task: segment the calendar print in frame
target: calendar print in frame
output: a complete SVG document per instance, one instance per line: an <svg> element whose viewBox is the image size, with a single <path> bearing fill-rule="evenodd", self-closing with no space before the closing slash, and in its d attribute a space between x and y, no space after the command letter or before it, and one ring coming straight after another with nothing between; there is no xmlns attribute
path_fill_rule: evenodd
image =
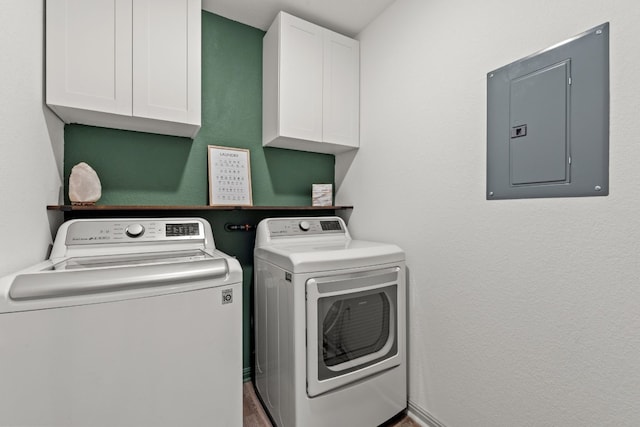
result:
<svg viewBox="0 0 640 427"><path fill-rule="evenodd" d="M250 169L250 151L247 149L243 149L208 145L209 198L209 206L252 206L251 174Z"/></svg>

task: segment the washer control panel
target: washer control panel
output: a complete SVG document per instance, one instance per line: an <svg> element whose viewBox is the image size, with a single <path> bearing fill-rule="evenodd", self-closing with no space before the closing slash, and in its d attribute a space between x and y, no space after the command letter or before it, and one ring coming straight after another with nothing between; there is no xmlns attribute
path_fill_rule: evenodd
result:
<svg viewBox="0 0 640 427"><path fill-rule="evenodd" d="M303 219L299 218L284 218L280 219L274 219L268 220L268 229L271 237L290 236L316 235L333 234L345 234L345 230L341 221L335 218L320 219L316 218Z"/></svg>
<svg viewBox="0 0 640 427"><path fill-rule="evenodd" d="M182 221L176 222L159 219L155 220L141 220L121 220L76 222L70 225L67 233L65 242L67 246L76 245L98 244L161 241L192 240L205 239L203 224L198 221Z"/></svg>

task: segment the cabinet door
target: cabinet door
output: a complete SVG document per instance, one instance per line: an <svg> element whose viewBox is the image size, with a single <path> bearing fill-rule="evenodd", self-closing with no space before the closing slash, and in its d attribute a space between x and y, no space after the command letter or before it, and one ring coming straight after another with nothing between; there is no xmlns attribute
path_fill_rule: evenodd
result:
<svg viewBox="0 0 640 427"><path fill-rule="evenodd" d="M46 74L47 78L46 93L47 103L65 107L76 107L95 111L131 115L131 41L132 11L131 0L46 0Z"/></svg>
<svg viewBox="0 0 640 427"><path fill-rule="evenodd" d="M133 116L200 125L201 95L201 85L200 81L201 69L201 0L133 0Z"/></svg>
<svg viewBox="0 0 640 427"><path fill-rule="evenodd" d="M286 14L281 14L280 74L279 78L280 90L280 135L292 138L313 141L322 141L322 81L323 29L318 26Z"/></svg>
<svg viewBox="0 0 640 427"><path fill-rule="evenodd" d="M331 31L325 29L324 43L323 102L323 141L330 143L354 147L359 147L359 42Z"/></svg>

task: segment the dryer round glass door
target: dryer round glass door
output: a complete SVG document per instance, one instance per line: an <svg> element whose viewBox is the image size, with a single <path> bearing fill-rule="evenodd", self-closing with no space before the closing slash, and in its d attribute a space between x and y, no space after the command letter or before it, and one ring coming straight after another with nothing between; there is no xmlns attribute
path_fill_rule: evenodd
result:
<svg viewBox="0 0 640 427"><path fill-rule="evenodd" d="M398 267L310 279L306 282L307 292L307 330L308 335L307 358L307 394L312 397L397 365L401 362L398 352L398 313L397 306L399 271Z"/></svg>

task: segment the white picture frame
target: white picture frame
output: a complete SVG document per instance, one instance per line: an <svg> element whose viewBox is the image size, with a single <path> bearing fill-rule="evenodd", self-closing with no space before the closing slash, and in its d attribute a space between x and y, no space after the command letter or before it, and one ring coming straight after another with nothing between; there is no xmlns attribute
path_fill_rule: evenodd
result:
<svg viewBox="0 0 640 427"><path fill-rule="evenodd" d="M252 195L250 161L250 150L237 148L208 145L208 152L209 206L253 206Z"/></svg>

